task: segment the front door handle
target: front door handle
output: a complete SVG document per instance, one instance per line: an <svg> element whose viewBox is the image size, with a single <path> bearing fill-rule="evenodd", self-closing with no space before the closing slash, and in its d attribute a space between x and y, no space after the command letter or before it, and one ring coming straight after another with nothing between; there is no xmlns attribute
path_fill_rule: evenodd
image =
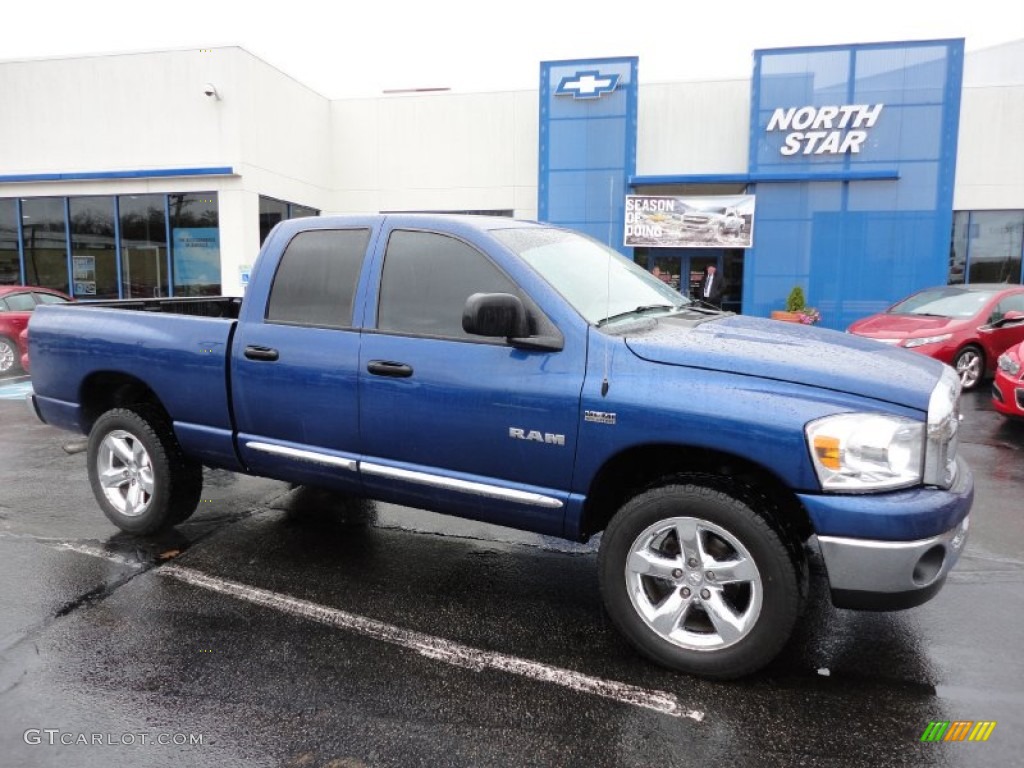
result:
<svg viewBox="0 0 1024 768"><path fill-rule="evenodd" d="M277 361L279 357L278 350L266 347L253 345L248 345L244 351L244 355L247 359L259 361Z"/></svg>
<svg viewBox="0 0 1024 768"><path fill-rule="evenodd" d="M403 378L411 377L413 373L412 367L406 364L391 361L371 360L367 366L367 371L373 375Z"/></svg>

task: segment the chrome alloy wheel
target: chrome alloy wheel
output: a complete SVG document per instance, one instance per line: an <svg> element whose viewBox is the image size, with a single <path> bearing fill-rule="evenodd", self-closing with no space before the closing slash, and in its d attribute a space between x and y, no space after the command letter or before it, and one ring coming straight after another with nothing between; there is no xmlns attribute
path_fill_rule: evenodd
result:
<svg viewBox="0 0 1024 768"><path fill-rule="evenodd" d="M966 349L957 356L955 363L956 371L960 377L962 388L966 390L975 386L981 378L982 357L975 349Z"/></svg>
<svg viewBox="0 0 1024 768"><path fill-rule="evenodd" d="M720 650L740 642L753 628L760 614L763 598L763 589L760 573L749 552L736 537L723 528L707 521L688 517L661 520L642 532L632 544L625 567L628 594L634 608L646 624L662 639L684 649L702 651Z"/></svg>
<svg viewBox="0 0 1024 768"><path fill-rule="evenodd" d="M11 344L4 339L0 339L0 373L5 373L13 369L15 365L16 355L16 351L12 344Z"/></svg>
<svg viewBox="0 0 1024 768"><path fill-rule="evenodd" d="M140 440L129 432L122 430L113 430L103 438L96 460L99 479L105 497L118 512L128 517L137 517L145 513L148 508L154 492L154 475L150 456Z"/></svg>

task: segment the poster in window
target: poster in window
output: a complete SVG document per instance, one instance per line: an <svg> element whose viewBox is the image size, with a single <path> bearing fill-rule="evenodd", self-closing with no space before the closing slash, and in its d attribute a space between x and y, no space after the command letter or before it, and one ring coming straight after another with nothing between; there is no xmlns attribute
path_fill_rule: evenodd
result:
<svg viewBox="0 0 1024 768"><path fill-rule="evenodd" d="M199 228L175 228L172 233L173 247L174 281L176 291L183 295L201 295L219 291L220 281L220 264L219 231L217 227L201 227Z"/></svg>
<svg viewBox="0 0 1024 768"><path fill-rule="evenodd" d="M97 291L95 273L95 257L91 255L73 255L73 293L77 296L95 296Z"/></svg>

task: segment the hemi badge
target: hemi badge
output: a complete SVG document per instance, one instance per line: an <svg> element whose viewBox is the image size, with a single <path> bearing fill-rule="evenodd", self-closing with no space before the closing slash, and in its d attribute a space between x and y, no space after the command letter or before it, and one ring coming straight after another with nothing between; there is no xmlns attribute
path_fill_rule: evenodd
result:
<svg viewBox="0 0 1024 768"><path fill-rule="evenodd" d="M612 425L616 424L616 413L585 410L584 417L586 422L592 422L601 424Z"/></svg>

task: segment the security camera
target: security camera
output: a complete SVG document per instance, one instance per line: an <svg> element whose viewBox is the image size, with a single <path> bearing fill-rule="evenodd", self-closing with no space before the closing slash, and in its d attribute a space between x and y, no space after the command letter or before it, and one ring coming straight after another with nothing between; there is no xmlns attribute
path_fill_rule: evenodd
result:
<svg viewBox="0 0 1024 768"><path fill-rule="evenodd" d="M217 89L213 83L208 82L204 84L203 89L204 94L209 97L220 101L220 96Z"/></svg>

